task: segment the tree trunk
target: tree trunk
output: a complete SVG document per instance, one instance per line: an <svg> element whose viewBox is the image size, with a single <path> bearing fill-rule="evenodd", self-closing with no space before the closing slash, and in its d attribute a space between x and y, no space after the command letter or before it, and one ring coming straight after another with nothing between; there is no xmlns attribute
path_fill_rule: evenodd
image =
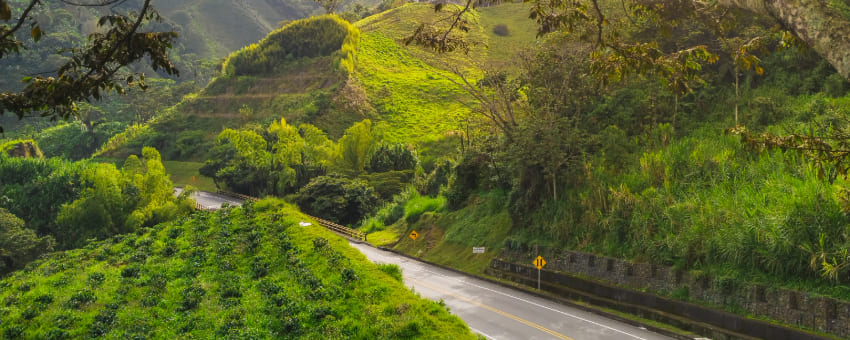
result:
<svg viewBox="0 0 850 340"><path fill-rule="evenodd" d="M826 1L820 0L720 0L719 2L722 6L742 9L757 13L771 16L793 33L831 64L844 77L850 80L850 18L845 17L829 8Z"/></svg>
<svg viewBox="0 0 850 340"><path fill-rule="evenodd" d="M736 67L735 72L735 126L738 126L738 105L741 101L741 96L738 91L738 70Z"/></svg>
<svg viewBox="0 0 850 340"><path fill-rule="evenodd" d="M556 179L557 179L555 175L553 175L552 181L553 199L553 200L557 200Z"/></svg>

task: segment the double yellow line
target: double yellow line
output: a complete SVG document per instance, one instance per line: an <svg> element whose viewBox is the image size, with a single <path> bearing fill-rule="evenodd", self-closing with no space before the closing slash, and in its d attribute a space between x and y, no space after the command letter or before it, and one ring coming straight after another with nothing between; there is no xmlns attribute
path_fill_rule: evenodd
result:
<svg viewBox="0 0 850 340"><path fill-rule="evenodd" d="M410 281L416 284L421 285L438 292L457 298L475 305L486 309L507 317L556 337L557 338L565 340L574 340L574 339L538 324L524 319L514 315L495 308L456 294L412 278L405 278L405 281Z"/></svg>

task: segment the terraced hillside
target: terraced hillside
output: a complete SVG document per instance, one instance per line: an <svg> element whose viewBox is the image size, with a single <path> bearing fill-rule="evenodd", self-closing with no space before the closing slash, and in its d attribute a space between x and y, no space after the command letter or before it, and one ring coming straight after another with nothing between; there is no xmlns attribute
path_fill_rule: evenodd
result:
<svg viewBox="0 0 850 340"><path fill-rule="evenodd" d="M359 94L348 76L355 57L359 31L345 21L335 16L321 16L294 22L274 32L256 44L250 45L232 54L223 66L223 74L215 79L200 93L189 96L146 126L132 128L110 141L101 155L117 157L134 152L141 146L153 146L163 151L165 158L175 160L203 160L219 132L224 128L237 128L249 124L265 125L281 117L293 122L312 122L332 134L339 134L353 122L361 120L369 113L367 106L355 105ZM354 99L348 100L337 99L345 95Z"/></svg>

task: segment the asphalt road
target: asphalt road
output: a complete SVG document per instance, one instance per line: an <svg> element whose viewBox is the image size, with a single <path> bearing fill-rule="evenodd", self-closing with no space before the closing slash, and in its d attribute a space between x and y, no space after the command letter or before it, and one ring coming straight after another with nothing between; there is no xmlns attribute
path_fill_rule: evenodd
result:
<svg viewBox="0 0 850 340"><path fill-rule="evenodd" d="M230 196L214 193L202 191L196 191L193 196L193 197L198 204L208 209L216 209L220 208L222 204L226 202L231 205L241 205L243 199L235 198ZM174 190L175 195L179 195L183 189L178 187L177 186Z"/></svg>
<svg viewBox="0 0 850 340"><path fill-rule="evenodd" d="M650 331L544 299L519 291L450 271L363 244L350 243L372 261L378 263L394 263L401 267L405 283L422 296L436 301L443 300L452 313L463 319L472 330L490 339L563 339L592 340L601 339L610 340L630 339L634 340L667 339L671 338Z"/></svg>

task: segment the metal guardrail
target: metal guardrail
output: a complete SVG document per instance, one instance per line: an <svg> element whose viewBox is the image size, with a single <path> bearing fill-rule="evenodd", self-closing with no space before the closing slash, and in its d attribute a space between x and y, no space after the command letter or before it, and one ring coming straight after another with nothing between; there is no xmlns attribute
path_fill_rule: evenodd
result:
<svg viewBox="0 0 850 340"><path fill-rule="evenodd" d="M358 230L346 227L333 222L329 221L313 216L305 214L305 215L318 222L322 226L333 231L340 233L347 236L355 239L360 240L366 241L367 237L365 232ZM258 198L237 193L230 192L224 191L219 190L218 193L224 195L230 196L238 198L245 200L250 200L257 201Z"/></svg>
<svg viewBox="0 0 850 340"><path fill-rule="evenodd" d="M246 200L258 201L259 199L258 198L242 194L225 191L219 190L217 193Z"/></svg>
<svg viewBox="0 0 850 340"><path fill-rule="evenodd" d="M207 207L198 203L195 204L195 209L201 211L215 211L216 209L217 208L213 208Z"/></svg>
<svg viewBox="0 0 850 340"><path fill-rule="evenodd" d="M328 229L335 231L356 239L366 241L367 236L365 232L358 230L346 227L332 222L318 218L313 216L307 215L311 218L317 221L321 225Z"/></svg>

